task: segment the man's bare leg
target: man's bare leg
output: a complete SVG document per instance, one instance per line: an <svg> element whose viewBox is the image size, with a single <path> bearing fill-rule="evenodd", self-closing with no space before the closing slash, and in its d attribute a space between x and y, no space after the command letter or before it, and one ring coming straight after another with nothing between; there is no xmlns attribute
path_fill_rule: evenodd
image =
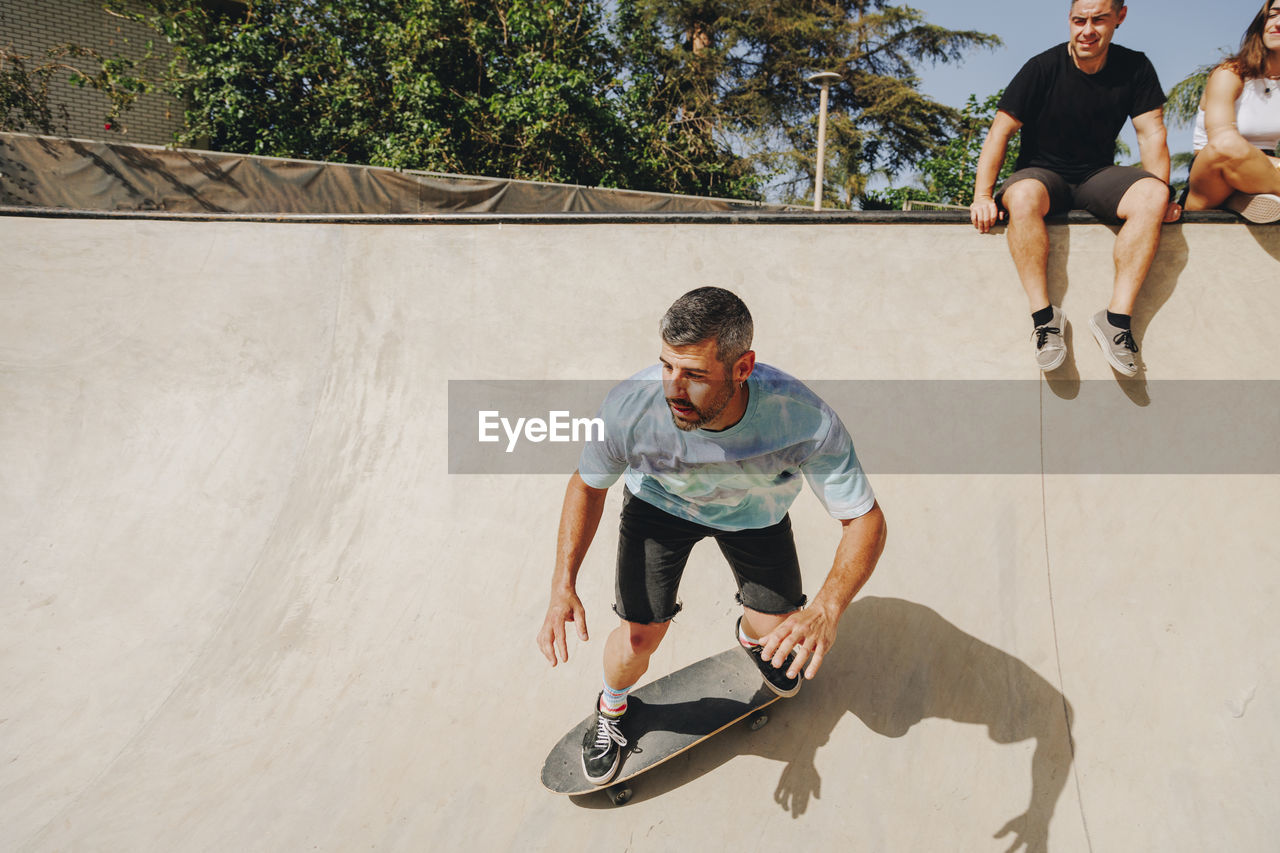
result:
<svg viewBox="0 0 1280 853"><path fill-rule="evenodd" d="M758 640L770 633L784 621L790 614L775 615L762 613L749 608L744 608L744 612L742 628L748 639Z"/></svg>
<svg viewBox="0 0 1280 853"><path fill-rule="evenodd" d="M604 651L604 677L608 686L621 690L634 686L648 669L650 658L661 642L670 626L669 622L650 624L642 624L623 621L607 638Z"/></svg>
<svg viewBox="0 0 1280 853"><path fill-rule="evenodd" d="M1156 178L1144 178L1131 185L1122 197L1116 214L1123 222L1114 247L1115 276L1112 295L1106 310L1098 312L1089 321L1095 339L1112 368L1123 375L1132 376L1140 369L1137 358L1138 348L1131 331L1131 316L1138 294L1149 271L1159 244L1162 226L1169 208L1168 186Z"/></svg>
<svg viewBox="0 0 1280 853"><path fill-rule="evenodd" d="M628 743L623 722L627 706L627 693L647 670L650 658L666 633L669 623L651 624L628 623L624 619L606 640L604 656L604 682L596 716L595 726L585 734L582 746L582 769L587 780L597 785L604 785L614 778Z"/></svg>
<svg viewBox="0 0 1280 853"><path fill-rule="evenodd" d="M1123 222L1114 247L1115 276L1112 296L1107 309L1114 314L1131 315L1137 296L1150 269L1160 241L1161 230L1169 200L1168 186L1156 179L1143 179L1131 185L1124 195L1117 210L1117 215Z"/></svg>
<svg viewBox="0 0 1280 853"><path fill-rule="evenodd" d="M1020 281L1028 300L1030 311L1034 313L1049 306L1047 271L1049 240L1045 218L1050 208L1050 198L1047 188L1036 179L1023 179L1012 184L1005 191L1001 200L1008 216L1006 238Z"/></svg>
<svg viewBox="0 0 1280 853"><path fill-rule="evenodd" d="M1049 212L1051 204L1048 188L1037 179L1022 179L1012 184L1005 190L1002 201L1008 216L1007 241L1036 329L1032 336L1037 366L1045 373L1057 369L1065 360L1067 354L1064 336L1066 319L1059 309L1051 307L1048 291L1047 268L1049 252L1049 240L1045 217Z"/></svg>

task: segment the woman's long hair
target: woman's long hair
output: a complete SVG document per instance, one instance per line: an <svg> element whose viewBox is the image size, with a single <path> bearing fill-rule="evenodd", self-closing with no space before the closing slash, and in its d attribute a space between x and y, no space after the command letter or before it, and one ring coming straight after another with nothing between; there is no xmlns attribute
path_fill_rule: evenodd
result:
<svg viewBox="0 0 1280 853"><path fill-rule="evenodd" d="M1266 77L1269 52L1263 43L1263 35L1269 12L1275 0L1265 0L1260 11L1256 14L1242 38L1239 51L1234 55L1224 60L1223 65L1229 68L1244 80Z"/></svg>

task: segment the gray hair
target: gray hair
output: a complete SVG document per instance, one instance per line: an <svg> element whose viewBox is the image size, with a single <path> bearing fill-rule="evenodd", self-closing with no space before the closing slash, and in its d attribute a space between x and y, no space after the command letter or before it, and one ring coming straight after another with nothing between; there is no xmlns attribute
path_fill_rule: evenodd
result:
<svg viewBox="0 0 1280 853"><path fill-rule="evenodd" d="M717 359L727 366L731 365L752 347L753 323L749 310L739 297L723 288L708 286L689 291L674 302L661 320L659 329L662 340L670 346L690 346L713 338L717 345Z"/></svg>

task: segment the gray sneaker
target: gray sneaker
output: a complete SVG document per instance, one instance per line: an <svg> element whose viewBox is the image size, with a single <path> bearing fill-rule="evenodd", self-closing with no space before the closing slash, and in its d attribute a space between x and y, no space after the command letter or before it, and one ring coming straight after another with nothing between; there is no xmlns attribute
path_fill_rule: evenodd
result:
<svg viewBox="0 0 1280 853"><path fill-rule="evenodd" d="M1065 360L1067 351L1064 339L1066 324L1065 314L1057 306L1053 306L1053 315L1050 321L1034 328L1032 339L1036 349L1036 361L1039 368L1046 373L1060 367Z"/></svg>
<svg viewBox="0 0 1280 853"><path fill-rule="evenodd" d="M1235 192L1225 202L1226 207L1236 212L1249 222L1257 224L1265 224L1280 221L1280 196L1271 193L1251 194Z"/></svg>
<svg viewBox="0 0 1280 853"><path fill-rule="evenodd" d="M1132 376L1137 373L1138 367L1136 356L1138 352L1138 348L1130 330L1114 326L1107 320L1107 311L1104 309L1093 316L1090 321L1091 330L1103 353L1113 369L1127 376Z"/></svg>

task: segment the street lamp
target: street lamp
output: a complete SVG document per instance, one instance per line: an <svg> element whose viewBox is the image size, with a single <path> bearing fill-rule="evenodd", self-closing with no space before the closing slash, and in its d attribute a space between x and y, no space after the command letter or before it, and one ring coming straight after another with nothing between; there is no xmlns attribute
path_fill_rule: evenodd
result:
<svg viewBox="0 0 1280 853"><path fill-rule="evenodd" d="M813 210L822 210L822 190L824 181L826 126L830 83L843 79L840 74L828 71L813 73L805 78L809 84L821 84L818 138L818 156L816 169L814 199Z"/></svg>

